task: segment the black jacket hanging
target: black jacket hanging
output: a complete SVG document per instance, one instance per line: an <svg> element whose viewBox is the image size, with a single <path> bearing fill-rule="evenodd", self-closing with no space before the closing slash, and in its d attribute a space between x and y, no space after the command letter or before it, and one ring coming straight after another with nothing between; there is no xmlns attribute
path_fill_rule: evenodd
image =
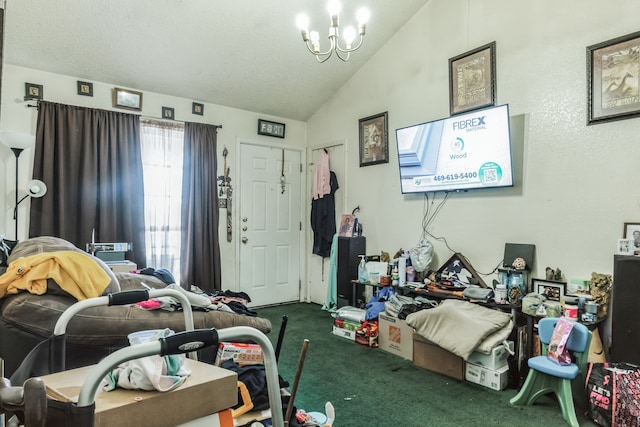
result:
<svg viewBox="0 0 640 427"><path fill-rule="evenodd" d="M323 197L318 199L312 200L311 215L311 224L314 240L312 253L324 257L330 257L331 246L333 237L336 232L335 209L335 193L339 187L336 174L332 170L330 173L330 182L331 192Z"/></svg>

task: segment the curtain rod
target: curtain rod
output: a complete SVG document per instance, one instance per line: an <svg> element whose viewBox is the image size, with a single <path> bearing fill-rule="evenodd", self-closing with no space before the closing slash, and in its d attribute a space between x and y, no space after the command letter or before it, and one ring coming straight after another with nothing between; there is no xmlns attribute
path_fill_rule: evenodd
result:
<svg viewBox="0 0 640 427"><path fill-rule="evenodd" d="M140 118L143 120L147 119L152 120L157 120L169 123L174 122L181 123L185 124L185 121L175 120L165 119L160 117L144 116L140 114ZM39 108L37 102L35 105L27 103L27 107L35 108ZM215 126L220 129L222 129L224 125L218 124L213 124L213 126ZM89 108L93 108L91 107L86 107ZM110 110L113 111L117 111L115 110ZM206 124L210 124L208 123L203 123Z"/></svg>
<svg viewBox="0 0 640 427"><path fill-rule="evenodd" d="M150 120L161 121L167 123L182 123L182 124L186 123L186 121L171 119L167 119L159 117L146 116L140 115L141 120ZM202 123L204 124L208 124L216 127L222 129L223 127L220 123L220 125L216 124Z"/></svg>

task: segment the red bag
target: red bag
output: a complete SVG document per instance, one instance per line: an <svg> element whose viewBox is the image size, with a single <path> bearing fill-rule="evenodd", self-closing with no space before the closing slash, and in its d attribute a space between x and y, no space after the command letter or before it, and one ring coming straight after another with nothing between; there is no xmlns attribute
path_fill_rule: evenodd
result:
<svg viewBox="0 0 640 427"><path fill-rule="evenodd" d="M569 336L574 325L574 322L567 319L568 318L560 317L556 324L550 341L548 347L547 357L560 365L568 365L572 363L570 354L566 346Z"/></svg>
<svg viewBox="0 0 640 427"><path fill-rule="evenodd" d="M588 405L587 417L600 426L609 427L623 426L628 427L640 427L640 367L625 363L590 363L587 371L585 388Z"/></svg>

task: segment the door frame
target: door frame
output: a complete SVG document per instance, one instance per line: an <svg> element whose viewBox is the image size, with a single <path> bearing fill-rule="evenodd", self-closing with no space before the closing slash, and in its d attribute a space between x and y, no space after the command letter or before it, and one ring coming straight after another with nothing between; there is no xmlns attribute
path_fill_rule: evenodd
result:
<svg viewBox="0 0 640 427"><path fill-rule="evenodd" d="M242 137L237 137L235 151L237 152L235 169L238 177L238 184L235 191L239 191L242 187L241 154L242 156L241 145L247 145L260 146L264 147L291 150L300 153L300 160L302 164L300 192L299 196L301 201L299 209L300 211L301 230L299 234L299 243L301 250L306 251L307 246L306 241L306 234L308 226L304 221L306 209L304 204L306 189L306 147L287 144L255 140L250 138ZM299 301L301 302L308 297L307 287L306 283L307 271L307 260L303 253L300 254L299 289ZM241 239L235 238L235 257L236 261L234 266L236 281L236 289L240 291L240 251ZM240 232L241 216L239 207L233 211L234 231L234 236L239 236ZM239 200L236 195L233 200Z"/></svg>

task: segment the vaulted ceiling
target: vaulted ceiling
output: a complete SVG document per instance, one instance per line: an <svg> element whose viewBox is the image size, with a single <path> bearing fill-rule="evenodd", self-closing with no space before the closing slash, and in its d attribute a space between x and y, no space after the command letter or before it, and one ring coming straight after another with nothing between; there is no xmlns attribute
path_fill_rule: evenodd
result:
<svg viewBox="0 0 640 427"><path fill-rule="evenodd" d="M297 14L304 12L310 16L310 27L320 32L322 50L326 47L329 21L325 0L79 0L6 0L4 55L5 63L101 82L201 101L286 118L305 121L367 61L397 31L430 0L343 0L343 10L340 15L341 27L356 23L355 14L360 5L368 7L371 13L364 44L346 63L334 57L320 65L306 48L295 24Z"/></svg>

